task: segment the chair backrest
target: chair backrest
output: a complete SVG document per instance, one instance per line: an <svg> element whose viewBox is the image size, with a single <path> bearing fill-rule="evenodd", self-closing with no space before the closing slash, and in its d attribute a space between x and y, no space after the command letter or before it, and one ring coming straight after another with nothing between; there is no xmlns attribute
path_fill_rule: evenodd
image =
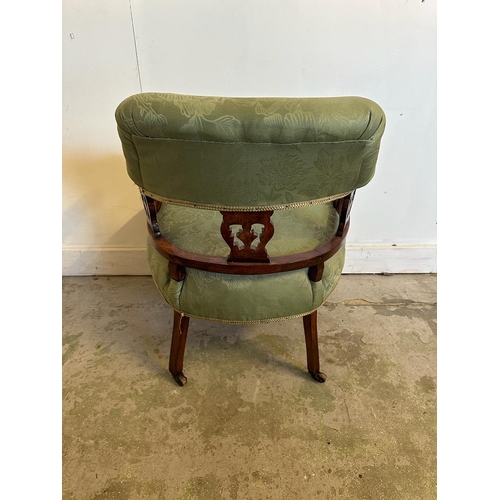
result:
<svg viewBox="0 0 500 500"><path fill-rule="evenodd" d="M130 178L151 198L176 204L216 210L258 211L284 209L337 199L367 184L373 177L381 139L385 126L385 114L375 102L361 97L301 98L239 98L194 96L165 93L143 93L126 98L116 109L116 119Z"/></svg>

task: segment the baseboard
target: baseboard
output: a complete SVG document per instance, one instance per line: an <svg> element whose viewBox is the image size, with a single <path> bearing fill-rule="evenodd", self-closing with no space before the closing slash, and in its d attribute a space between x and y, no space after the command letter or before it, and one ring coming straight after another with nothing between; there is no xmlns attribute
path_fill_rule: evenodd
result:
<svg viewBox="0 0 500 500"><path fill-rule="evenodd" d="M343 270L343 274L405 273L437 273L437 249L436 245L414 245L396 246L376 245L370 246L366 245L347 245L346 252L346 262Z"/></svg>
<svg viewBox="0 0 500 500"><path fill-rule="evenodd" d="M395 246L377 245L373 246L355 245L347 245L346 259L343 274L405 273L437 273L436 253L437 255L436 245L408 246ZM63 276L116 275L149 275L150 271L148 266L146 248L65 248L62 254Z"/></svg>

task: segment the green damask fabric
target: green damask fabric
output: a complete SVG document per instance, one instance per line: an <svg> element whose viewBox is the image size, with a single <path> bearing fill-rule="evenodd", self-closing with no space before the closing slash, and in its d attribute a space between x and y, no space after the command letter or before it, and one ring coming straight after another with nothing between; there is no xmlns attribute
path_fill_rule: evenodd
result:
<svg viewBox="0 0 500 500"><path fill-rule="evenodd" d="M359 97L313 98L232 98L153 93L144 93L132 96L123 101L116 110L116 119L129 174L136 184L160 198L169 199L172 203L197 205L216 210L223 208L273 207L279 209L329 198L354 190L368 183L373 176L381 139L385 126L385 116L381 108L371 100Z"/></svg>
<svg viewBox="0 0 500 500"><path fill-rule="evenodd" d="M178 282L169 279L168 262L154 248L148 237L148 251L149 261L155 283L169 304L175 309L190 315L219 321L238 322L263 322L306 314L319 307L334 289L340 277L344 262L345 247L325 263L323 279L315 284L309 280L305 269L282 273L254 276L241 276L213 273L187 268L185 281ZM270 256L285 255L310 250L327 241L338 227L338 215L330 203L274 212L272 219L275 229L275 235L267 245ZM221 215L217 212L163 204L158 217L160 228L165 237L182 249L210 255L228 256L229 248L220 235Z"/></svg>
<svg viewBox="0 0 500 500"><path fill-rule="evenodd" d="M118 107L115 114L129 175L136 184L157 199L170 202L162 205L158 218L163 235L180 248L194 252L220 256L228 255L229 249L220 234L221 215L218 210L254 210L273 209L274 236L266 246L271 256L286 255L313 249L328 239L338 228L338 215L330 203L322 202L339 197L367 184L373 176L385 123L385 115L381 108L371 100L359 97L313 98L241 98L194 96L160 93L143 93L126 98ZM323 303L336 286L344 264L345 246L326 262L322 280L316 283L309 281L306 269L276 274L249 276L226 275L187 268L185 280L178 282L170 279L167 261L156 250L148 237L148 256L155 283L169 304L186 315L228 322L263 322L308 314Z"/></svg>

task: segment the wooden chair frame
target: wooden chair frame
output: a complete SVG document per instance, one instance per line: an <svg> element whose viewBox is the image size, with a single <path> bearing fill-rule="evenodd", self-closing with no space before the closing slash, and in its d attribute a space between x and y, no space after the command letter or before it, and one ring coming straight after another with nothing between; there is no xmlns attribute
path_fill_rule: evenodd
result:
<svg viewBox="0 0 500 500"><path fill-rule="evenodd" d="M157 215L162 203L143 193L142 197L148 221L148 229L155 248L169 263L169 277L177 282L185 279L186 267L224 274L247 275L270 274L308 268L308 276L311 281L316 282L322 279L325 261L334 255L341 247L348 233L350 220L350 212L355 193L354 191L344 197L332 202L339 215L339 225L335 234L326 242L312 250L291 255L272 257L268 255L265 246L275 233L271 218L273 211L257 211L253 212L235 211L222 211L221 236L228 245L230 253L227 258L190 252L180 249L162 235L157 219ZM169 370L178 384L182 386L188 381L183 372L183 362L189 322L189 317L174 310L174 321L169 364ZM319 382L326 381L326 375L320 371L317 329L317 310L303 317L303 322L306 342L307 368L312 377ZM237 233L230 228L236 225L242 227ZM264 227L258 233L254 228L256 224Z"/></svg>

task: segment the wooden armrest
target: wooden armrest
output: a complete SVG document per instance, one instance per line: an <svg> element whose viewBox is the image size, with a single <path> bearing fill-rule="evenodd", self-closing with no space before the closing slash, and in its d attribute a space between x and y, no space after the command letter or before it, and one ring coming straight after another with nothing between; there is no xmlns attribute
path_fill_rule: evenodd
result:
<svg viewBox="0 0 500 500"><path fill-rule="evenodd" d="M270 218L273 212L222 212L223 220L221 227L222 236L230 248L230 254L228 258L195 253L180 249L161 234L157 219L157 213L162 204L142 193L144 206L148 217L148 230L152 238L155 249L169 261L169 270L171 278L177 281L184 279L186 267L219 273L237 275L257 275L284 272L305 268L309 268L308 276L311 281L321 281L325 262L341 248L349 229L349 216L354 192L344 198L335 201L334 205L340 216L339 228L329 240L312 250L285 256L269 257L265 248L266 243L271 239L274 229ZM251 227L255 224L263 224L264 228L260 234L260 243L253 249L252 244L258 236L257 232ZM234 236L230 226L236 224L241 225L242 229ZM242 242L242 249L235 242L235 237Z"/></svg>

